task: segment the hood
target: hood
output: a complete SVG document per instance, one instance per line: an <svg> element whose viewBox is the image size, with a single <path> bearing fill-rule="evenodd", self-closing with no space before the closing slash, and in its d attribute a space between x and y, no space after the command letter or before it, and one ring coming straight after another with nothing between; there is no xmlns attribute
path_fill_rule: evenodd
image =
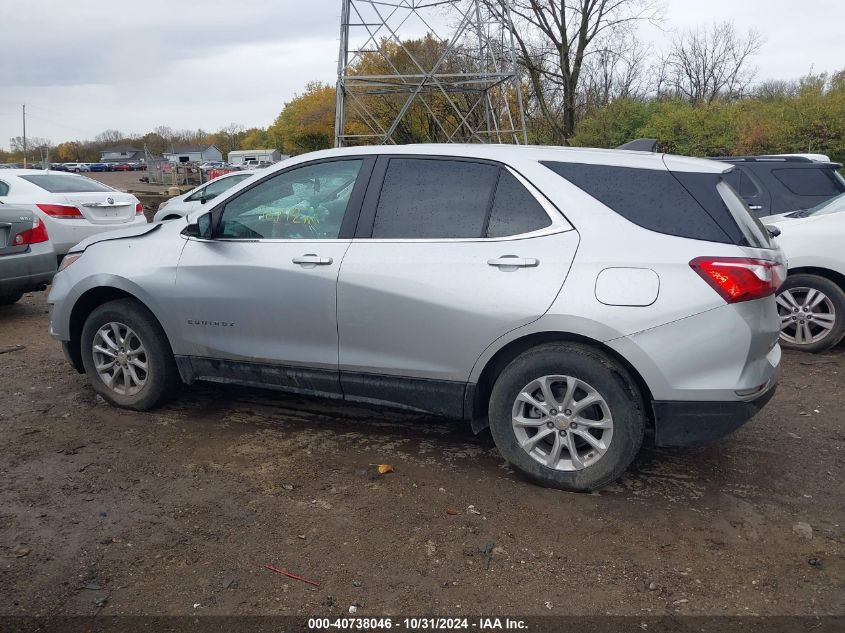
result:
<svg viewBox="0 0 845 633"><path fill-rule="evenodd" d="M762 223L776 226L783 231L786 226L790 230L796 227L815 223L831 215L813 215L811 216L797 218L773 216L771 221L766 220Z"/></svg>
<svg viewBox="0 0 845 633"><path fill-rule="evenodd" d="M787 217L794 211L789 211L791 212L786 212L767 216L759 217L760 221L765 225L772 224L786 220L792 220L798 218L793 218Z"/></svg>
<svg viewBox="0 0 845 633"><path fill-rule="evenodd" d="M144 225L139 225L134 227L123 229L113 230L89 237L80 242L70 249L69 253L78 253L82 252L92 245L99 242L137 237L145 235L160 228L163 225L159 223L151 223Z"/></svg>

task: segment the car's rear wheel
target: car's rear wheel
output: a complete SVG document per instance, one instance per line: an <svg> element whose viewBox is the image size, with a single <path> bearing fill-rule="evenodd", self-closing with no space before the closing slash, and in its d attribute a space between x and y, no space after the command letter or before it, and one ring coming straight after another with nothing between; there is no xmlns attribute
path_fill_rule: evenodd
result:
<svg viewBox="0 0 845 633"><path fill-rule="evenodd" d="M603 487L619 478L637 454L642 443L645 421L642 399L634 382L625 368L613 359L594 348L582 344L554 343L532 348L514 359L500 374L492 390L488 413L492 435L500 452L516 470L541 485L572 491L592 491Z"/></svg>
<svg viewBox="0 0 845 633"><path fill-rule="evenodd" d="M826 278L811 274L797 274L789 276L778 292L777 301L781 325L780 340L782 347L809 352L820 352L829 349L841 341L845 333L845 293L837 284Z"/></svg>
<svg viewBox="0 0 845 633"><path fill-rule="evenodd" d="M130 299L123 299L106 303L93 310L84 323L81 339L81 348L83 364L95 390L108 401L116 406L138 410L147 410L159 404L172 394L179 381L178 371L166 335L153 315L138 302Z"/></svg>
<svg viewBox="0 0 845 633"><path fill-rule="evenodd" d="M0 306L11 305L15 303L21 299L23 295L22 293L18 293L14 294L0 295Z"/></svg>

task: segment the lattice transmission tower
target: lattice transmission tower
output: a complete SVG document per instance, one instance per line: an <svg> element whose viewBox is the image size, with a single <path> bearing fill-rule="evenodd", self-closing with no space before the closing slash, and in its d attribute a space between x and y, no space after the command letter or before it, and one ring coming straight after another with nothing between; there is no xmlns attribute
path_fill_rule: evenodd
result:
<svg viewBox="0 0 845 633"><path fill-rule="evenodd" d="M338 67L335 142L336 146L422 142L527 143L525 119L510 15L506 0L502 0L503 16L494 16L484 9L482 0L341 0L342 6Z"/></svg>

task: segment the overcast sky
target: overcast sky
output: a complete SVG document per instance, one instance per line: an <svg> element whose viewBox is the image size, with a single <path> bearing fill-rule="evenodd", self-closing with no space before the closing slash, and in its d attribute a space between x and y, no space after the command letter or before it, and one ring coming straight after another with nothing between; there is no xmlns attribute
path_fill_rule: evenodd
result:
<svg viewBox="0 0 845 633"><path fill-rule="evenodd" d="M10 137L21 135L21 104L27 103L27 136L47 137L56 143L66 140L91 138L107 128L129 133L144 133L158 125L213 131L234 121L249 127L270 125L282 106L311 79L335 80L341 0L142 0L136 3L119 0L0 0L0 147L8 148ZM767 41L754 62L759 68L758 79L791 79L812 71L831 71L845 66L845 4L840 0L666 0L664 29L643 28L640 35L660 51L674 30L731 18L741 32L752 26L763 33Z"/></svg>

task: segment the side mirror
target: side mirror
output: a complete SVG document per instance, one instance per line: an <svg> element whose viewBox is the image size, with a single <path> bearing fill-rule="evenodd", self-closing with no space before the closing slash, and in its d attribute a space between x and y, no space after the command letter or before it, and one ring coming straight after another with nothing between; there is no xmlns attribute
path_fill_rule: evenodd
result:
<svg viewBox="0 0 845 633"><path fill-rule="evenodd" d="M207 203L208 199L206 196L202 196L200 199L200 203L203 205Z"/></svg>
<svg viewBox="0 0 845 633"><path fill-rule="evenodd" d="M781 233L781 231L777 226L771 225L765 225L765 227L771 237L774 238L778 237Z"/></svg>
<svg viewBox="0 0 845 633"><path fill-rule="evenodd" d="M211 239L213 234L212 227L212 220L211 213L207 213L197 218L196 223L189 223L183 231L182 233L187 236L203 239Z"/></svg>

